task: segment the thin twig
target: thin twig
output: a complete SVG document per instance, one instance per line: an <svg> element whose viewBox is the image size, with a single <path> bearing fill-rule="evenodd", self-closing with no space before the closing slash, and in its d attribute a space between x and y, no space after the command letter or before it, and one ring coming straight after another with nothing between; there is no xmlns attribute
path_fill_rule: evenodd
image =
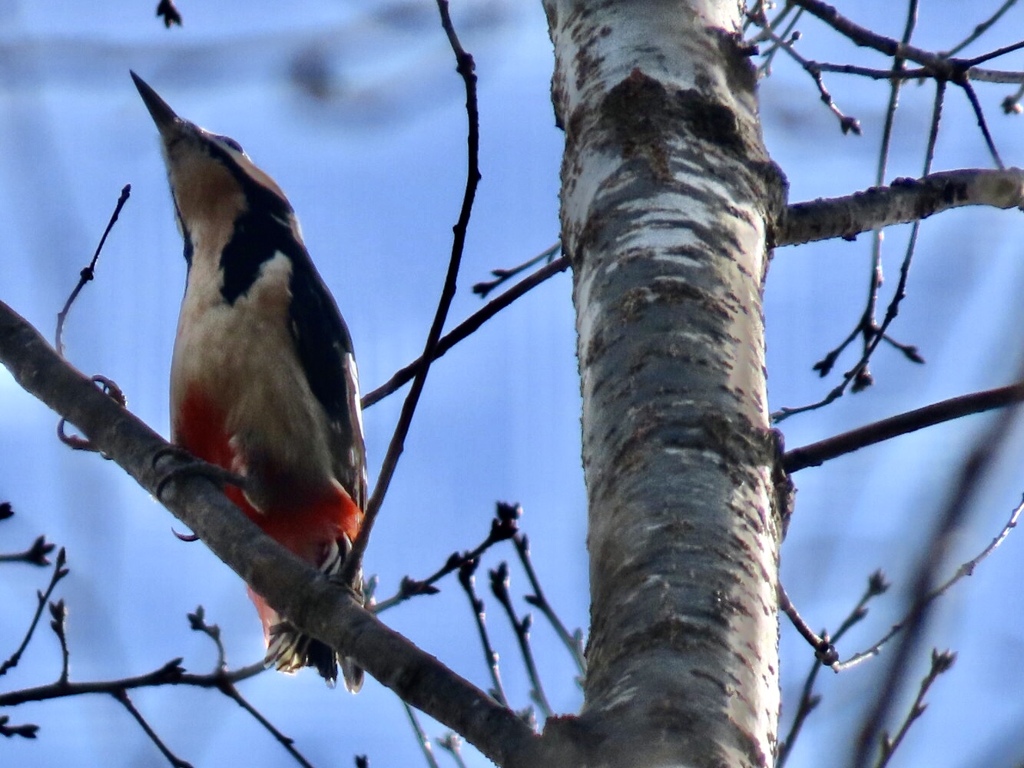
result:
<svg viewBox="0 0 1024 768"><path fill-rule="evenodd" d="M537 705L545 718L552 715L553 711L544 691L532 652L529 632L532 625L532 618L529 613L519 620L509 592L510 580L507 562L502 562L497 569L492 569L489 573L492 592L503 608L515 633L517 640L532 687L531 698Z"/></svg>
<svg viewBox="0 0 1024 768"><path fill-rule="evenodd" d="M244 698L232 682L225 678L217 687L220 692L237 703L241 707L278 741L302 768L313 768L312 764L300 753L294 745L294 740L281 732L257 709Z"/></svg>
<svg viewBox="0 0 1024 768"><path fill-rule="evenodd" d="M462 565L459 570L459 581L471 604L485 656L485 660L491 677L493 686L489 692L494 699L506 707L510 706L502 684L499 667L498 656L491 644L485 621L485 608L483 600L476 595L474 584L474 574L479 561L470 561Z"/></svg>
<svg viewBox="0 0 1024 768"><path fill-rule="evenodd" d="M9 717L5 715L0 715L0 735L8 738L17 736L22 738L33 739L37 737L39 726L35 724L27 723L16 725L9 725Z"/></svg>
<svg viewBox="0 0 1024 768"><path fill-rule="evenodd" d="M870 385L873 381L868 368L869 362L880 343L884 341L898 349L912 362L924 363L915 346L901 343L891 338L886 332L897 316L901 302L905 298L911 263L915 252L922 217L918 216L913 222L900 272L900 277L881 324L877 324L874 319L879 287L882 281L881 262L881 229L874 230L872 258L874 264L868 306L853 334L861 333L865 341L860 359L843 377L842 382L817 403L798 409L785 409L788 415L818 408L827 405L845 393L846 388L852 384L852 391L857 392ZM939 80L937 86L922 178L928 178L931 170L944 101L945 81ZM887 157L892 125L890 118L894 119L897 101L898 81L894 81L883 140L882 157ZM814 367L823 376L828 372L838 356L852 340L852 335ZM880 158L879 175L885 174L885 162ZM916 17L916 7L912 4L910 19ZM911 25L908 19L908 30L905 37L909 37Z"/></svg>
<svg viewBox="0 0 1024 768"><path fill-rule="evenodd" d="M910 45L905 39L901 42L861 26L839 13L836 8L820 0L791 0L794 4L804 9L859 46L871 48L889 57L913 61L927 68L936 74L950 79L951 65L948 60L938 55Z"/></svg>
<svg viewBox="0 0 1024 768"><path fill-rule="evenodd" d="M803 13L803 9L797 9L797 12L781 33L776 34L773 28L785 19L786 15L796 7L788 2L785 7L770 21L763 17L762 32L749 41L754 44L767 40L771 40L772 44L764 54L763 59L758 68L759 73L764 77L770 76L771 68L774 58L781 46L782 41L790 39L793 34L795 27Z"/></svg>
<svg viewBox="0 0 1024 768"><path fill-rule="evenodd" d="M921 218L913 222L901 266L899 280L888 305L881 326L877 328L869 350L864 353L863 360L865 367L869 357L881 341L885 341L902 352L912 361L919 363L923 362L914 346L899 343L887 335L887 330L898 314L900 305L906 295L906 288L909 280L910 268L915 252L921 225ZM931 172L941 119L947 82L940 79L937 83L929 134L922 173L922 177L927 177Z"/></svg>
<svg viewBox="0 0 1024 768"><path fill-rule="evenodd" d="M867 304L859 326L864 343L861 358L853 368L844 374L842 389L851 384L854 392L862 390L873 382L868 367L871 356L877 346L879 338L875 317L879 289L884 279L882 264L882 233L879 228L872 232L871 268ZM890 91L878 160L875 184L879 186L884 183L885 178L902 81L894 77L890 82ZM901 45L906 46L913 34L917 19L917 0L910 0ZM893 61L892 71L898 72L906 68L906 58L896 55Z"/></svg>
<svg viewBox="0 0 1024 768"><path fill-rule="evenodd" d="M466 563L479 560L480 556L495 544L518 535L518 521L522 511L520 506L499 502L487 536L477 547L468 552L451 554L444 565L424 580L414 580L407 576L403 577L398 592L393 596L373 605L370 610L378 614L418 595L436 594L439 590L433 585L443 577L458 570Z"/></svg>
<svg viewBox="0 0 1024 768"><path fill-rule="evenodd" d="M53 543L47 542L44 535L41 535L36 538L31 546L23 552L10 554L0 554L0 563L10 563L21 562L42 567L50 565L50 561L47 556L52 552L55 547Z"/></svg>
<svg viewBox="0 0 1024 768"><path fill-rule="evenodd" d="M432 745L430 739L421 725L413 709L410 705L403 701L402 703L428 766L431 768L439 768L439 765L433 753Z"/></svg>
<svg viewBox="0 0 1024 768"><path fill-rule="evenodd" d="M898 79L904 81L921 81L927 79L941 80L946 78L938 77L931 69L923 67L906 68L898 72L894 72L890 69L876 68L850 64L841 64L811 60L812 64L823 72L858 76L876 80L887 80ZM968 67L965 61L957 59L950 59L950 67L956 77L965 76L974 82L1011 84L1024 82L1024 72L1016 71L995 70L977 67Z"/></svg>
<svg viewBox="0 0 1024 768"><path fill-rule="evenodd" d="M65 567L66 563L66 553L63 546L58 552L49 584L45 592L37 592L37 607L22 642L15 652L5 661L0 666L0 676L4 675L19 663L21 657L28 645L40 620L43 611L58 582L68 575L69 569ZM0 696L0 706L4 697Z"/></svg>
<svg viewBox="0 0 1024 768"><path fill-rule="evenodd" d="M815 657L805 680L789 732L780 744L777 764L777 768L783 768L790 755L805 722L820 703L821 697L813 692L820 671L823 667L821 656L815 648ZM840 624L832 639L832 646L842 638L848 630L867 617L867 605L873 598L886 592L890 586L881 571L875 571L869 578L866 590L853 608ZM822 635L827 637L828 633L823 630Z"/></svg>
<svg viewBox="0 0 1024 768"><path fill-rule="evenodd" d="M827 375L838 358L859 334L863 341L862 353L857 364L843 375L842 382L816 403L798 408L783 409L776 418L776 422L793 415L817 409L829 404L843 395L852 384L852 392L858 392L870 386L873 380L868 366L870 359L880 340L880 336L875 318L879 289L883 281L882 264L882 230L876 227L872 233L871 265L866 306L855 328L841 343L812 367L822 376ZM890 92L879 153L875 184L880 187L884 182L902 81L894 77L890 82ZM916 0L911 0L903 37L903 45L908 43L916 23ZM895 74L905 69L905 58L895 54L892 69Z"/></svg>
<svg viewBox="0 0 1024 768"><path fill-rule="evenodd" d="M175 658L153 671L136 676L113 680L78 682L69 681L63 684L56 682L35 687L0 693L0 706L14 706L29 702L35 702L93 694L111 694L118 689L128 690L159 687L170 685L182 685L210 689L218 689L226 682L235 683L262 673L266 670L262 661L230 671L216 670L208 674L187 673L181 665L182 658Z"/></svg>
<svg viewBox="0 0 1024 768"><path fill-rule="evenodd" d="M214 643L217 650L217 658L216 669L221 670L227 670L226 655L226 651L222 641L219 626L215 624L211 625L206 623L205 618L205 610L202 605L198 605L195 612L187 614L190 627L193 631L198 631L208 636Z"/></svg>
<svg viewBox="0 0 1024 768"><path fill-rule="evenodd" d="M949 651L940 652L933 649L931 656L931 664L928 672L919 687L918 693L898 731L895 737L890 738L887 734L882 733L880 746L881 754L874 768L884 768L889 762L896 750L900 745L914 722L924 713L926 707L924 700L928 691L937 678L949 670L955 662L956 654Z"/></svg>
<svg viewBox="0 0 1024 768"><path fill-rule="evenodd" d="M978 555L962 564L949 579L928 593L924 600L930 603L948 591L958 582L964 578L972 575L979 564L1001 545L1015 527L1024 509L1024 496L1021 501L1012 511L1009 518L1000 531ZM907 624L909 616L893 625L887 633L869 648L853 655L832 667L835 672L845 671L880 653L882 649L889 641L903 630Z"/></svg>
<svg viewBox="0 0 1024 768"><path fill-rule="evenodd" d="M163 741L135 706L124 689L116 689L110 693L132 716L150 739L174 768L192 768L191 764L176 756Z"/></svg>
<svg viewBox="0 0 1024 768"><path fill-rule="evenodd" d="M545 281L569 268L570 263L567 257L562 256L539 269L531 275L488 303L442 337L434 349L431 361L437 360L458 343L476 331L488 320L522 296ZM387 382L363 396L361 405L365 410L399 389L416 375L424 364L425 357L421 356L411 363L398 370Z"/></svg>
<svg viewBox="0 0 1024 768"><path fill-rule="evenodd" d="M490 272L495 279L476 283L472 288L472 292L484 298L496 288L522 272L535 266L543 260L550 264L561 249L561 243L557 242L539 254L512 268L496 268Z"/></svg>
<svg viewBox="0 0 1024 768"><path fill-rule="evenodd" d="M872 48L894 58L893 73L904 69L904 64L908 59L924 66L936 80L954 82L962 88L970 101L989 151L998 168L1004 167L988 127L979 101L970 82L970 69L977 65L1000 57L1024 47L1024 40L969 59L952 59L943 53L932 53L910 45L907 32L900 43L860 26L839 14L836 9L819 0L792 0L797 4L857 44ZM900 79L898 75L891 78L893 93L899 86ZM916 19L916 0L911 0L911 17ZM908 22L908 31L913 25Z"/></svg>
<svg viewBox="0 0 1024 768"><path fill-rule="evenodd" d="M122 189L114 210L108 223L103 233L89 265L82 269L80 273L80 280L69 296L62 310L58 313L55 336L55 348L60 355L64 354L64 349L62 337L64 324L71 307L86 283L94 279L96 265L104 244L131 192L131 184L126 184Z"/></svg>
<svg viewBox="0 0 1024 768"><path fill-rule="evenodd" d="M814 632L800 614L790 599L781 581L777 585L777 596L780 609L787 615L794 627L814 650L817 660L823 665L830 666L838 661L838 654L827 630L820 635Z"/></svg>
<svg viewBox="0 0 1024 768"><path fill-rule="evenodd" d="M57 684L67 684L69 676L69 663L70 657L66 633L67 610L63 598L57 601L48 603L51 616L50 626L57 637L61 648L62 662L61 673Z"/></svg>
<svg viewBox="0 0 1024 768"><path fill-rule="evenodd" d="M526 595L524 599L543 613L570 654L577 667L581 679L586 674L586 661L581 634L578 630L571 635L547 599L543 591L531 560L528 538L525 534L517 534L513 539L514 546L533 590L533 594Z"/></svg>
<svg viewBox="0 0 1024 768"><path fill-rule="evenodd" d="M1006 54L1024 43L1004 47L985 55L964 61L952 61L946 55L929 53L910 45L910 40L917 21L918 0L909 0L906 26L901 41L897 42L855 24L838 13L836 9L818 0L793 0L797 5L813 14L840 33L848 37L857 44L871 47L893 58L889 105L887 109L876 183L880 185L884 177L902 79L900 75L906 68L906 61L911 60L924 65L938 82L940 90L936 100L936 116L940 111L944 83L950 80L963 88L975 112L979 127L995 163L1000 169L1004 167L989 130L980 104L967 73L971 66ZM841 396L850 384L854 393L869 386L874 381L867 366L902 298L910 260L916 243L916 229L912 234L895 299L890 303L886 321L880 329L874 320L879 287L882 281L881 264L881 232L876 230L873 242L872 259L867 305L856 328L862 337L864 346L859 362L844 374L843 381L819 402L801 408L787 409L778 414L778 419L825 406ZM835 360L853 339L849 337L814 367L824 373L830 369ZM937 116L933 122L933 133L937 133ZM929 155L935 144L932 140Z"/></svg>
<svg viewBox="0 0 1024 768"><path fill-rule="evenodd" d="M463 200L458 220L453 229L454 236L446 279L432 325L428 333L422 357L424 361L413 381L385 456L376 485L367 505L363 523L341 575L346 582L352 583L361 571L363 557L374 524L393 476L421 394L456 290L457 280L476 191L481 176L479 168L479 121L474 58L462 48L450 19L447 0L437 0L442 23L457 61L457 70L465 83L468 130L467 141L467 175Z"/></svg>
<svg viewBox="0 0 1024 768"><path fill-rule="evenodd" d="M945 53L933 53L880 34L859 25L839 13L837 9L821 0L789 0L824 22L833 29L859 46L871 48L887 56L912 61L922 66L927 71L921 74L913 73L915 79L925 76L957 82L966 75L972 66L997 58L1024 46L1024 40L969 59L948 58Z"/></svg>
<svg viewBox="0 0 1024 768"><path fill-rule="evenodd" d="M964 60L957 61L958 67L964 70L965 73L969 72L971 68L979 64L996 59L1024 48L1024 39L1015 43L1007 45L972 58Z"/></svg>
<svg viewBox="0 0 1024 768"><path fill-rule="evenodd" d="M776 38L777 47L785 51L792 59L798 63L813 80L818 90L820 99L833 114L837 117L841 131L844 135L850 133L858 136L862 134L862 130L860 122L857 118L844 114L835 103L822 78L822 69L814 62L803 57L796 49L792 39Z"/></svg>
<svg viewBox="0 0 1024 768"><path fill-rule="evenodd" d="M821 695L813 692L822 665L818 663L813 663L801 689L801 693L790 729L783 740L779 744L776 768L784 768L800 734L803 726L809 717L821 702Z"/></svg>
<svg viewBox="0 0 1024 768"><path fill-rule="evenodd" d="M314 768L295 747L293 739L287 736L278 729L260 712L244 698L235 685L235 680L227 674L227 666L226 651L223 643L219 626L215 624L208 624L205 619L205 610L201 604L194 612L187 615L191 630L203 633L213 641L217 650L217 660L215 670L216 687L221 693L235 702L251 716L284 747L297 763L305 768Z"/></svg>
<svg viewBox="0 0 1024 768"><path fill-rule="evenodd" d="M941 55L947 58L951 58L979 38L993 26L1012 6L1016 4L1017 0L1005 0L1002 6L998 9L986 20L978 24L972 32L959 43L947 51L942 52Z"/></svg>
<svg viewBox="0 0 1024 768"><path fill-rule="evenodd" d="M961 82L957 82L963 89L968 98L976 117L977 123L981 131L990 154L998 169L1003 170L1005 166L995 145L994 140L989 130L984 114L982 106L971 83L966 77Z"/></svg>

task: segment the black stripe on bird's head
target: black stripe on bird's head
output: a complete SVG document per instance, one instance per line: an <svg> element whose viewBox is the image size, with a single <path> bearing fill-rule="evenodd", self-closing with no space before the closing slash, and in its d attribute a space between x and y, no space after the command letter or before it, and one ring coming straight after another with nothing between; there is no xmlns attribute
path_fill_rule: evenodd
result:
<svg viewBox="0 0 1024 768"><path fill-rule="evenodd" d="M293 221L293 211L285 195L274 181L253 163L235 140L206 130L180 116L139 76L131 72L135 84L160 134L163 153L179 222L185 236L195 231L223 228L226 236L236 220L256 206L283 220Z"/></svg>
<svg viewBox="0 0 1024 768"><path fill-rule="evenodd" d="M235 140L208 131L178 116L152 88L132 71L132 78L159 131L178 224L184 241L186 260L191 271L195 258L222 272L220 289L225 301L232 303L247 292L259 276L263 265L280 253L291 259L294 270L313 269L303 244L301 232L292 207L277 184L251 161Z"/></svg>

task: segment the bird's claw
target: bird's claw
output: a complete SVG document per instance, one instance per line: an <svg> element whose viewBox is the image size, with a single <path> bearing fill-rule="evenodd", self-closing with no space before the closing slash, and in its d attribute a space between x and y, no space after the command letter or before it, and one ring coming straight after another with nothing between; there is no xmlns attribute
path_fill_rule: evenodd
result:
<svg viewBox="0 0 1024 768"><path fill-rule="evenodd" d="M179 446L169 445L157 450L152 459L152 464L155 469L163 457L172 457L180 463L165 472L157 482L154 494L157 499L161 499L163 493L169 483L187 476L197 476L204 477L219 485L232 485L244 489L246 482L244 477L221 467L201 460Z"/></svg>

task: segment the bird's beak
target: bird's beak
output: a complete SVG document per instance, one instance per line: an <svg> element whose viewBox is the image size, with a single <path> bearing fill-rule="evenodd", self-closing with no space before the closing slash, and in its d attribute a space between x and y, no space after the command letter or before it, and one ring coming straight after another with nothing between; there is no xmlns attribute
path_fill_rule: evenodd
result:
<svg viewBox="0 0 1024 768"><path fill-rule="evenodd" d="M184 122L150 86L137 75L134 71L130 71L131 76L162 137L167 138L171 133L175 133L183 127Z"/></svg>

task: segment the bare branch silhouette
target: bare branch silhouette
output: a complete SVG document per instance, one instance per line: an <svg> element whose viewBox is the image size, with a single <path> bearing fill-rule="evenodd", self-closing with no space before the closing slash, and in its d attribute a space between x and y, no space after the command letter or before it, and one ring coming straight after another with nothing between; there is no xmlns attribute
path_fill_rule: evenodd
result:
<svg viewBox="0 0 1024 768"><path fill-rule="evenodd" d="M928 593L924 599L930 603L945 593L963 578L973 575L975 568L999 547L1015 527L1024 509L1024 497L1021 502L1012 510L1010 516L1000 531L978 555L959 566L954 575ZM888 632L869 648L854 654L832 668L837 672L844 671L868 659L878 655L886 644L906 627L909 615L892 626Z"/></svg>
<svg viewBox="0 0 1024 768"><path fill-rule="evenodd" d="M580 678L586 673L586 661L581 631L570 634L547 599L542 589L534 568L530 554L528 538L525 534L517 534L513 539L517 554L530 582L533 593L525 596L525 601L539 609L549 622L564 645L569 651L576 665Z"/></svg>
<svg viewBox="0 0 1024 768"><path fill-rule="evenodd" d="M103 233L92 258L89 264L81 270L79 281L69 296L62 309L58 314L55 335L55 348L62 356L64 351L63 338L63 329L66 319L71 307L81 291L88 282L94 279L96 265L103 247L109 234L117 220L122 209L130 196L131 190L131 184L126 184L122 189L114 210Z"/></svg>
<svg viewBox="0 0 1024 768"><path fill-rule="evenodd" d="M498 655L494 650L486 626L484 601L477 596L474 585L475 579L475 572L478 566L478 561L471 560L461 565L458 572L459 582L470 603L474 616L481 644L484 651L485 659L491 678L492 684L491 694L493 698L507 707L511 706L505 693L500 674Z"/></svg>
<svg viewBox="0 0 1024 768"><path fill-rule="evenodd" d="M408 704L403 702L403 705L425 760L429 768L439 768L439 765L433 753L431 741L421 725L414 711Z"/></svg>
<svg viewBox="0 0 1024 768"><path fill-rule="evenodd" d="M539 254L512 268L495 268L491 272L494 279L490 281L482 281L473 285L472 291L484 299L493 290L514 277L544 261L550 265L561 248L561 242L557 242Z"/></svg>
<svg viewBox="0 0 1024 768"><path fill-rule="evenodd" d="M935 586L938 572L948 560L951 533L966 520L973 502L990 467L1004 446L1017 419L1020 409L1015 409L1003 418L996 419L979 438L965 459L955 483L950 487L947 503L935 520L933 531L915 567L912 588L908 599L910 607L897 643L889 660L888 667L861 727L850 764L856 768L866 765L909 671L911 658L917 649L939 589L948 588ZM1015 524L1017 511L1011 517L1010 528Z"/></svg>
<svg viewBox="0 0 1024 768"><path fill-rule="evenodd" d="M0 715L0 735L7 737L19 737L29 739L36 739L39 728L36 724L31 724L9 725L9 717L5 715Z"/></svg>
<svg viewBox="0 0 1024 768"><path fill-rule="evenodd" d="M378 614L417 595L436 594L439 590L432 585L448 574L458 571L463 565L473 561L478 561L482 554L495 544L518 535L518 519L521 514L521 507L498 502L496 516L492 519L490 529L486 538L473 550L463 553L453 552L444 564L435 572L423 580L415 580L408 576L403 576L398 593L373 605L372 610Z"/></svg>
<svg viewBox="0 0 1024 768"><path fill-rule="evenodd" d="M417 372L404 402L400 416L384 458L376 484L368 502L362 526L343 567L342 578L352 584L361 570L362 560L377 516L396 468L421 394L456 290L457 280L477 187L481 176L479 168L479 118L477 101L475 64L472 56L464 50L451 23L447 0L437 0L442 24L456 58L456 70L462 78L465 86L468 129L467 142L467 174L463 199L458 221L453 228L454 236L447 273L438 306L429 331L422 356L423 363Z"/></svg>
<svg viewBox="0 0 1024 768"><path fill-rule="evenodd" d="M528 613L520 620L511 599L509 590L510 578L507 563L502 561L497 568L489 571L492 592L502 606L515 633L531 685L531 698L540 709L543 717L551 717L553 710L547 698L535 663L531 646L529 632L532 625L532 617Z"/></svg>
<svg viewBox="0 0 1024 768"><path fill-rule="evenodd" d="M66 566L66 554L63 547L58 552L49 584L44 592L37 592L37 607L22 642L9 658L0 665L0 678L18 664L34 633L44 610L54 590L59 582L68 575L69 570ZM3 703L3 698L0 696L0 707Z"/></svg>
<svg viewBox="0 0 1024 768"><path fill-rule="evenodd" d="M8 554L0 554L0 563L9 563L22 562L41 567L50 566L50 561L47 556L53 551L56 545L46 541L45 535L41 535L36 538L31 546L23 552Z"/></svg>
<svg viewBox="0 0 1024 768"><path fill-rule="evenodd" d="M450 732L443 737L437 740L438 745L449 753L452 757L458 768L467 768L466 764L462 756L462 740L456 733Z"/></svg>
<svg viewBox="0 0 1024 768"><path fill-rule="evenodd" d="M1024 382L1003 387L955 397L887 418L811 444L793 449L784 453L783 464L787 472L793 473L806 468L820 465L829 460L884 441L928 427L967 416L1024 402Z"/></svg>
<svg viewBox="0 0 1024 768"><path fill-rule="evenodd" d="M548 279L568 269L570 265L569 260L564 256L554 260L488 303L441 338L433 351L431 360L437 360L458 343L480 328L485 322L519 298ZM426 358L422 356L411 363L398 370L387 382L362 397L362 408L368 408L394 392L413 378L423 365Z"/></svg>
<svg viewBox="0 0 1024 768"><path fill-rule="evenodd" d="M810 75L819 91L820 99L838 119L840 129L843 134L852 133L857 136L861 135L862 131L860 122L857 118L844 114L835 103L831 94L826 87L823 80L821 67L816 63L804 57L798 52L793 44L793 40L775 36L770 26L766 26L765 30L776 45L776 49L782 49Z"/></svg>
<svg viewBox="0 0 1024 768"><path fill-rule="evenodd" d="M815 646L815 659L812 663L804 682L790 729L779 745L777 768L784 768L806 721L820 703L822 697L813 691L819 674L823 666L823 658ZM830 638L832 647L854 626L863 620L868 614L868 602L887 591L890 585L880 570L871 574L868 580L867 588L853 608L840 624L834 635L830 637L828 631L823 631L822 636Z"/></svg>
<svg viewBox="0 0 1024 768"><path fill-rule="evenodd" d="M1005 2L988 18L976 25L975 29L960 42L949 50L941 53L942 56L948 58L953 56L965 48L978 39L998 22L1001 17L1017 3L1017 0L1005 0Z"/></svg>
<svg viewBox="0 0 1024 768"><path fill-rule="evenodd" d="M193 768L192 764L178 757L168 747L141 713L135 706L126 690L118 688L112 691L111 695L136 721L150 740L164 756L173 768Z"/></svg>
<svg viewBox="0 0 1024 768"><path fill-rule="evenodd" d="M889 762L896 750L902 742L912 725L924 712L926 707L924 699L929 689L939 676L951 669L956 659L956 654L948 651L941 652L933 650L931 656L931 664L928 672L921 683L916 697L899 729L893 738L883 733L880 746L881 753L879 759L875 764L876 768L884 768Z"/></svg>
<svg viewBox="0 0 1024 768"><path fill-rule="evenodd" d="M66 633L67 610L63 598L57 601L48 603L51 616L50 626L57 637L61 648L62 663L60 676L57 684L66 684L69 677L69 666L70 656Z"/></svg>

